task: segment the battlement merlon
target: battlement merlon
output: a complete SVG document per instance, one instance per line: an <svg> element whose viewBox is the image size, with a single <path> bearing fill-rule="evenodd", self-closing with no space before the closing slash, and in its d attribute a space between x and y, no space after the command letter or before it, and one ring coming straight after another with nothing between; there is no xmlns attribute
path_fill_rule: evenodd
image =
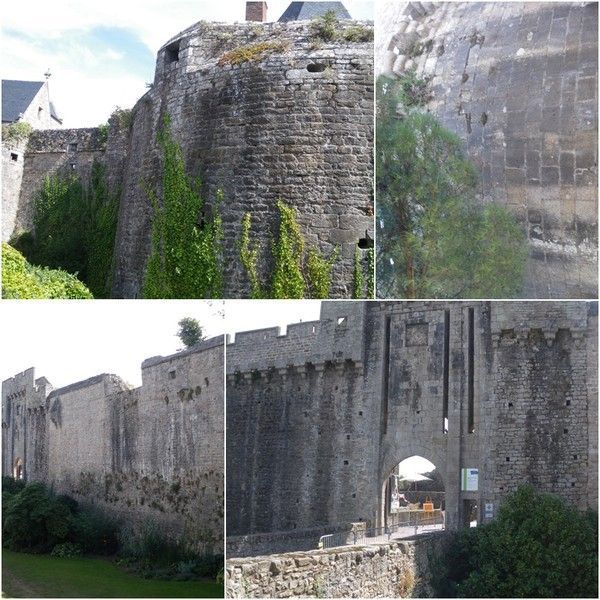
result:
<svg viewBox="0 0 600 600"><path fill-rule="evenodd" d="M227 374L263 371L272 368L281 369L304 366L308 363L315 365L330 362L338 363L349 361L361 365L364 361L364 324L365 304L361 302L335 302L329 301L321 304L321 320L297 323L288 325L286 334L282 336L280 328L276 327L236 333L233 342L228 339L227 352Z"/></svg>

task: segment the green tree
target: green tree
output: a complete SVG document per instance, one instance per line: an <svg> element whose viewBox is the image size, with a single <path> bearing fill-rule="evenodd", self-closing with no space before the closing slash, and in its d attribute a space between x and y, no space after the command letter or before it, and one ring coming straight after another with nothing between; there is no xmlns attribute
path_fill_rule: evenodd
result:
<svg viewBox="0 0 600 600"><path fill-rule="evenodd" d="M197 319L190 317L185 317L178 322L179 328L177 335L186 348L189 348L199 343L204 339L202 327L200 325Z"/></svg>
<svg viewBox="0 0 600 600"><path fill-rule="evenodd" d="M515 598L548 597L598 597L598 521L596 512L580 512L557 496L537 492L530 486L523 486L506 498L493 522L457 534L444 557L444 578L442 587L436 592L443 596L474 597L510 597Z"/></svg>
<svg viewBox="0 0 600 600"><path fill-rule="evenodd" d="M220 194L216 206L209 211L199 193L200 183L189 179L185 172L185 167L181 149L171 136L170 121L167 116L157 141L163 152L162 191L160 196L152 190L148 191L154 210L152 229L152 250L146 266L143 294L146 298L219 298L223 293L223 256L222 243L223 237L222 224L218 209L222 199Z"/></svg>
<svg viewBox="0 0 600 600"><path fill-rule="evenodd" d="M447 130L429 113L423 112L420 108L428 99L426 82L409 73L397 81L382 77L378 81L377 132L377 157L376 172L378 224L377 282L379 297L438 298L512 297L519 293L526 255L524 236L513 216L498 205L481 205L476 198L477 174L471 162L464 156L459 138Z"/></svg>

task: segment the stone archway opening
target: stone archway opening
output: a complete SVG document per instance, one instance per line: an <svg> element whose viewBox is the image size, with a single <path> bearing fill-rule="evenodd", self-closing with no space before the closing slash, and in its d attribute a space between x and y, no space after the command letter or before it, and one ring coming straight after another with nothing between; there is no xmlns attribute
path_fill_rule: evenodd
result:
<svg viewBox="0 0 600 600"><path fill-rule="evenodd" d="M17 458L14 463L13 468L13 478L16 480L23 480L24 476L23 463L21 458Z"/></svg>
<svg viewBox="0 0 600 600"><path fill-rule="evenodd" d="M382 485L380 513L382 517L382 524L393 537L406 537L417 534L445 529L445 486L441 475L435 464L423 457L415 455L407 458L398 463L383 481Z"/></svg>

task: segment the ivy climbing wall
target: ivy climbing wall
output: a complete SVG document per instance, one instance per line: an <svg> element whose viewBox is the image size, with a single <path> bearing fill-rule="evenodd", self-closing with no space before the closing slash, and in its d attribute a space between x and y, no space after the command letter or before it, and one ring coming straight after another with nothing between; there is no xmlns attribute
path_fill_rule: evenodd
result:
<svg viewBox="0 0 600 600"><path fill-rule="evenodd" d="M139 297L146 261L150 251L152 206L144 187L160 185L161 165L156 136L166 115L170 115L173 138L182 147L188 173L201 181L208 212L214 209L218 189L223 189L224 199L220 206L225 236L225 298L250 296L250 284L242 267L237 246L245 212L252 215L251 237L260 244L260 276L268 280L270 241L277 227L277 199L294 207L307 245L317 247L328 257L337 246L341 254L334 267L332 293L335 297L351 297L353 261L357 244L366 262L366 245L373 236L372 198L373 108L373 42L325 41L313 38L308 22L230 25L199 23L175 37L158 52L154 85L134 106L117 239L114 293L117 297ZM346 21L338 27L340 34L358 24ZM361 31L371 32L373 24L360 24ZM207 215L198 215L199 227Z"/></svg>

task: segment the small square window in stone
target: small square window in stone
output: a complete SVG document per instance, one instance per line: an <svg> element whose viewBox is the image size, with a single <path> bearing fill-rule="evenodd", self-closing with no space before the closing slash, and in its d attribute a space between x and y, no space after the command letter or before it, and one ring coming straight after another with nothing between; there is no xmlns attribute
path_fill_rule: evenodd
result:
<svg viewBox="0 0 600 600"><path fill-rule="evenodd" d="M69 143L67 147L67 149L69 153L73 153L77 152L78 145L75 141L74 143Z"/></svg>
<svg viewBox="0 0 600 600"><path fill-rule="evenodd" d="M428 323L415 323L406 325L406 341L405 346L426 346L428 343L428 329L429 331Z"/></svg>
<svg viewBox="0 0 600 600"><path fill-rule="evenodd" d="M179 58L180 46L180 41L176 41L171 44L165 48L165 65L170 65L170 64L178 62Z"/></svg>
<svg viewBox="0 0 600 600"><path fill-rule="evenodd" d="M18 154L16 153L11 153L11 160L15 162L18 161Z"/></svg>
<svg viewBox="0 0 600 600"><path fill-rule="evenodd" d="M171 370L170 372L169 370L169 378L171 379L175 379L176 375L176 371L175 370Z"/></svg>

